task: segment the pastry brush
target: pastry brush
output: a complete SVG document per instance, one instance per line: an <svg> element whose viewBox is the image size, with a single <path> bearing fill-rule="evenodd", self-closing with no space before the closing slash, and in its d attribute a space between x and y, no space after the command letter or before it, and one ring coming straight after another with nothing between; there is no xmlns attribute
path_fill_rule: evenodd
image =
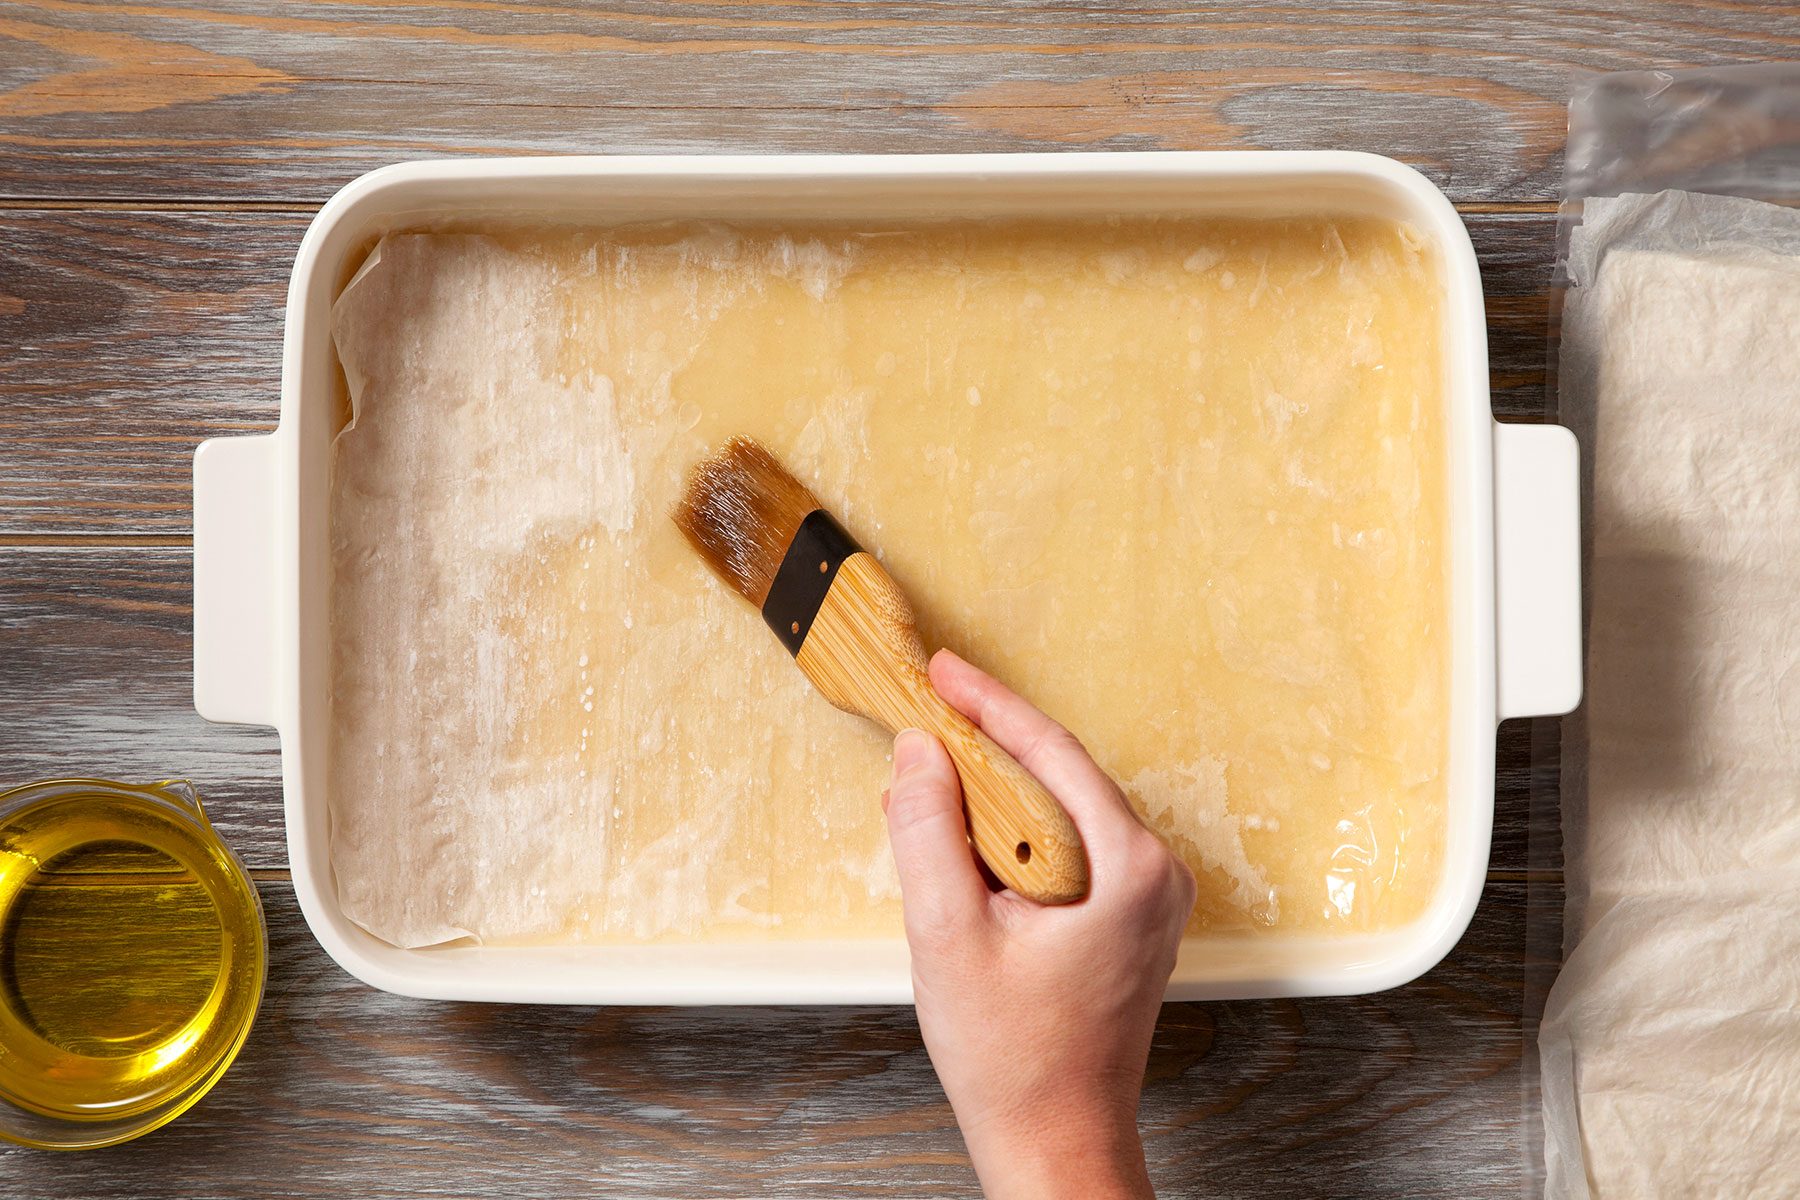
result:
<svg viewBox="0 0 1800 1200"><path fill-rule="evenodd" d="M836 708L880 722L891 734L912 726L939 737L960 775L971 842L994 876L1018 894L1045 904L1076 902L1088 893L1088 868L1081 838L1061 805L1032 775L933 690L912 606L888 573L761 444L740 436L694 468L673 519L706 563L737 592L754 604L805 675Z"/></svg>

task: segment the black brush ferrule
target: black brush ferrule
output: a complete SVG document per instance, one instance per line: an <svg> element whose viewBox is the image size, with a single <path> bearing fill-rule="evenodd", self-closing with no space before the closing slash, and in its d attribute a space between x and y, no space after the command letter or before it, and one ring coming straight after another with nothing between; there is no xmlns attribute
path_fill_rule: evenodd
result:
<svg viewBox="0 0 1800 1200"><path fill-rule="evenodd" d="M772 582L761 611L765 621L792 655L797 656L843 561L862 550L850 536L823 508L811 512L801 523Z"/></svg>

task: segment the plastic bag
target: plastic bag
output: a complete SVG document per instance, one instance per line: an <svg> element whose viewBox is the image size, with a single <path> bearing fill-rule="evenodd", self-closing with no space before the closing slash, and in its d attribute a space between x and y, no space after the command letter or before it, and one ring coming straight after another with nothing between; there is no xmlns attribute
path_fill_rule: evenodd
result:
<svg viewBox="0 0 1800 1200"><path fill-rule="evenodd" d="M1556 385L1560 417L1583 441L1590 703L1560 727L1534 730L1527 1044L1541 1046L1545 1194L1558 1200L1700 1194L1788 1196L1800 1187L1780 1126L1800 1123L1800 973L1777 946L1800 947L1800 845L1800 745L1731 744L1732 734L1783 728L1788 707L1800 714L1800 672L1783 673L1800 648L1778 634L1733 649L1733 636L1789 603L1778 585L1759 600L1745 580L1782 521L1800 523L1800 487L1782 441L1800 433L1769 371L1770 344L1792 345L1786 327L1756 328L1800 292L1800 216L1774 206L1800 203L1800 64L1599 76L1573 96L1557 272L1564 319ZM1722 375L1750 362L1766 382L1739 406L1732 378L1689 391L1717 404L1709 421L1700 402L1653 407L1683 386L1656 373L1686 364L1704 375L1715 347ZM1595 729L1612 738L1633 714L1668 724L1636 742L1641 762L1591 752ZM1620 382L1632 370L1632 329L1645 333L1641 405ZM1728 489L1751 483L1775 505L1731 505ZM1758 820L1760 796L1798 806L1783 819ZM1735 279L1751 280L1767 303L1740 304ZM1527 1079L1527 1119L1541 1115ZM1747 414L1756 402L1774 417L1761 423ZM1598 513L1593 465L1604 463ZM1733 560L1733 538L1750 548Z"/></svg>
<svg viewBox="0 0 1800 1200"><path fill-rule="evenodd" d="M1769 63L1693 70L1627 72L1597 76L1572 96L1565 168L1565 196L1572 202L1591 197L1676 190L1745 197L1786 204L1800 202L1800 64Z"/></svg>

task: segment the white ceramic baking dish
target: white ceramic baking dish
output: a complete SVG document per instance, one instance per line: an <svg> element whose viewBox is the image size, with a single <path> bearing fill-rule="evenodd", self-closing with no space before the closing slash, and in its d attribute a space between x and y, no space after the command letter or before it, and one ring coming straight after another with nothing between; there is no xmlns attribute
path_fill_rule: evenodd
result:
<svg viewBox="0 0 1800 1200"><path fill-rule="evenodd" d="M286 823L294 886L305 917L323 947L351 974L388 991L433 998L522 1002L674 1004L908 1002L912 990L903 940L649 946L396 948L369 935L340 912L328 851L329 623L328 460L343 385L330 337L330 307L361 255L383 231L437 222L519 218L599 223L656 217L921 219L947 215L1378 214L1408 221L1436 246L1443 272L1453 648L1447 842L1442 880L1424 917L1403 929L1361 937L1191 939L1183 947L1167 994L1174 1000L1357 993L1399 985L1439 962L1464 932L1483 889L1493 813L1495 728L1498 718L1567 712L1579 699L1577 449L1571 434L1556 426L1496 425L1489 406L1483 299L1472 245L1452 205L1420 174L1387 158L1348 152L942 156L592 157L420 162L379 169L346 186L321 210L302 242L289 289L279 428L271 435L206 441L195 461L195 697L209 720L273 725L281 734Z"/></svg>

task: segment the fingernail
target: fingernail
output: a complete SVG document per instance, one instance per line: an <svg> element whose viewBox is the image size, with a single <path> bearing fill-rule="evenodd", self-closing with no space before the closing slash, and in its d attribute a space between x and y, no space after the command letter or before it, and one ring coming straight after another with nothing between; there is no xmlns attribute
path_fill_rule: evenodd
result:
<svg viewBox="0 0 1800 1200"><path fill-rule="evenodd" d="M911 767L923 761L928 749L927 741L928 735L922 731L914 728L903 729L896 737L893 752L893 765L892 778L897 780Z"/></svg>

